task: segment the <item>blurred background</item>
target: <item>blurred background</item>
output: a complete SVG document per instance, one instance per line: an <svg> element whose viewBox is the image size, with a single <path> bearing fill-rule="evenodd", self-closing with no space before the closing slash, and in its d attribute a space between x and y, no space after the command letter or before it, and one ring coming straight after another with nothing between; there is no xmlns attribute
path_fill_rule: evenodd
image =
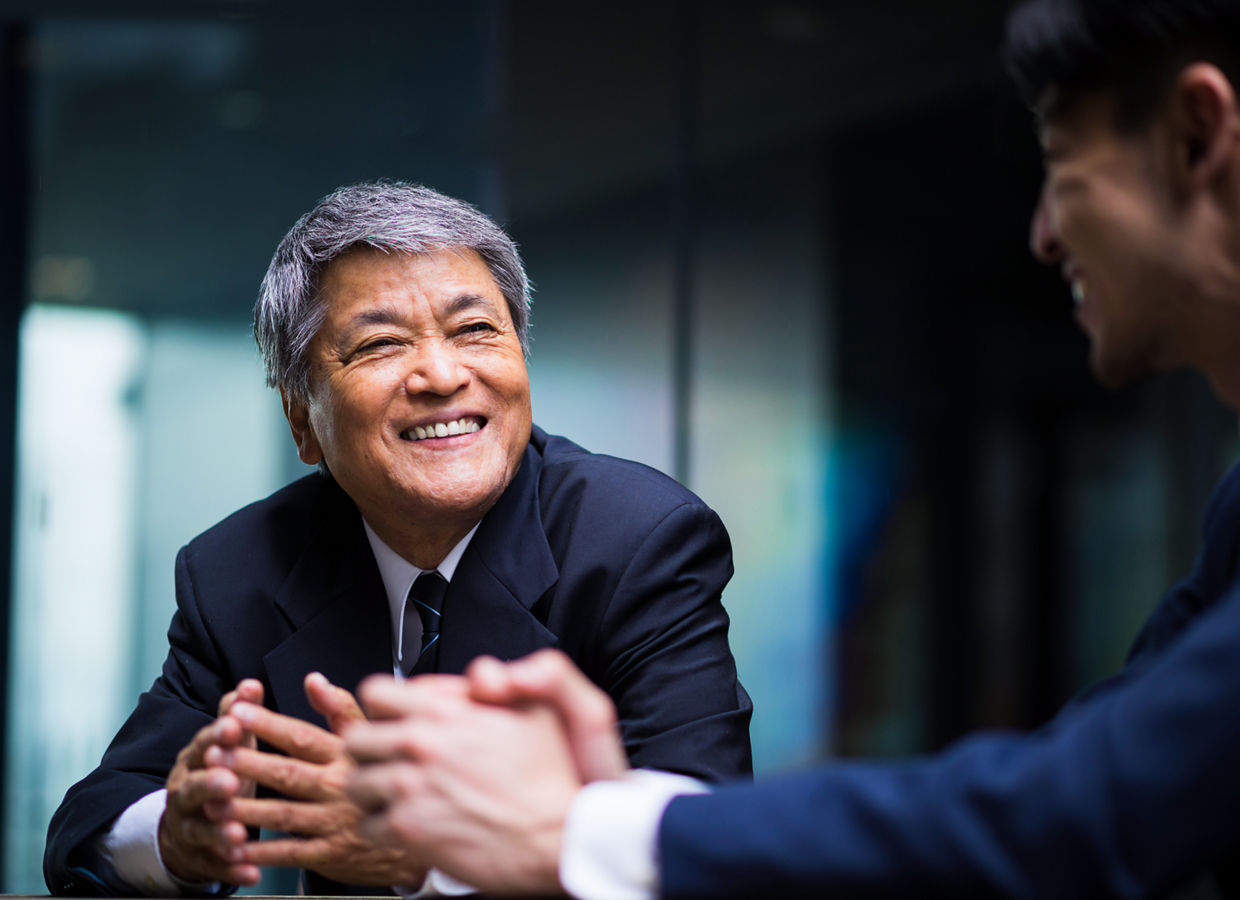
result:
<svg viewBox="0 0 1240 900"><path fill-rule="evenodd" d="M1094 386L1065 285L1027 257L1026 224L1041 174L1030 119L1007 93L995 55L1004 9L993 0L873 0L869 3L509 0L298 2L162 0L0 0L0 586L3 847L0 890L39 893L45 824L67 786L88 772L164 658L177 547L227 513L302 474L275 394L266 389L248 325L251 305L272 250L295 218L336 185L384 176L417 181L477 203L520 243L535 289L531 374L535 421L592 449L640 460L680 478L718 510L733 536L737 574L724 595L742 679L756 702L752 741L760 773L832 756L909 754L937 748L971 727L1034 727L1074 690L1120 665L1137 624L1191 559L1207 493L1236 449L1236 425L1194 376L1177 375L1116 393Z"/></svg>

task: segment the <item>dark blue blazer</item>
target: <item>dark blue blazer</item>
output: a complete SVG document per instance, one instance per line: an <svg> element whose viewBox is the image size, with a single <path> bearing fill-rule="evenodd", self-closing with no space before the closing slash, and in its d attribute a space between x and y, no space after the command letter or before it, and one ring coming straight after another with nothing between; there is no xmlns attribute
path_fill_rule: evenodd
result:
<svg viewBox="0 0 1240 900"><path fill-rule="evenodd" d="M1046 726L1030 734L986 733L962 740L938 755L901 764L842 763L673 801L662 819L659 838L663 895L670 897L791 897L900 898L913 897L1116 898L1159 897L1229 862L1240 843L1240 472L1235 466L1215 491L1206 516L1203 547L1191 575L1172 588L1146 624L1123 671L1077 698ZM1219 881L1224 895L1237 896L1236 884Z"/></svg>
<svg viewBox="0 0 1240 900"><path fill-rule="evenodd" d="M445 599L437 669L457 673L480 653L513 659L544 647L559 646L617 702L627 752L635 765L673 769L714 781L750 773L748 725L752 707L736 676L720 594L732 573L730 542L718 516L688 490L649 467L597 454L535 428L518 474L480 526L460 562ZM351 691L368 673L392 671L390 614L382 582L354 503L330 479L315 473L230 516L183 547L176 561L177 609L169 631L170 651L161 674L110 745L97 769L69 790L51 822L44 860L45 880L54 894L118 891L90 854L101 832L132 802L162 786L178 752L215 714L220 697L247 676L263 681L269 708L324 725L304 696L303 677L315 669ZM351 889L308 876L308 893L337 893Z"/></svg>

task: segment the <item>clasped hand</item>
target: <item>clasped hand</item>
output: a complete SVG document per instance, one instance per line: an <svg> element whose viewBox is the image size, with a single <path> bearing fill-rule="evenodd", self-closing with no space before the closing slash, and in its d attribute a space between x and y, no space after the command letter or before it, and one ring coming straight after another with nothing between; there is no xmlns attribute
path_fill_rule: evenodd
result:
<svg viewBox="0 0 1240 900"><path fill-rule="evenodd" d="M331 731L263 708L261 684L247 679L221 701L218 720L202 729L180 756L168 779L168 806L160 825L160 850L169 872L182 879L244 885L257 883L260 866L304 867L341 882L382 885L418 885L423 880L426 868L411 851L379 846L359 834L360 811L345 793L353 763L339 734L348 724L365 718L352 695L317 673L307 676L305 687L311 705L327 719ZM261 841L249 840L249 829L259 827L288 835ZM278 793L281 797L255 797L258 783ZM256 749L260 739L283 753L269 753Z"/></svg>
<svg viewBox="0 0 1240 900"><path fill-rule="evenodd" d="M345 732L346 745L360 765L351 782L350 795L367 812L361 831L378 843L414 852L448 874L485 891L547 894L559 891L558 864L566 814L579 788L589 780L620 777L628 769L611 700L588 680L558 651L542 651L507 666L492 658L475 659L464 676L423 676L404 683L379 675L365 681L359 693L371 722L351 724Z"/></svg>
<svg viewBox="0 0 1240 900"><path fill-rule="evenodd" d="M628 769L611 700L557 651L541 651L512 664L479 657L462 676L426 675L401 683L388 676L372 676L360 690L370 723L351 694L316 674L306 677L306 692L313 707L328 719L329 730L264 709L261 684L247 679L221 701L218 720L202 729L181 753L168 779L168 805L158 835L167 870L183 880L256 884L261 866L305 867L337 881L360 884L419 885L432 865L485 891L550 893L559 889L558 862L565 818L575 794L585 782L620 777ZM259 842L248 839L255 826L290 835ZM279 798L256 798L257 783L281 794ZM260 739L284 753L259 752Z"/></svg>

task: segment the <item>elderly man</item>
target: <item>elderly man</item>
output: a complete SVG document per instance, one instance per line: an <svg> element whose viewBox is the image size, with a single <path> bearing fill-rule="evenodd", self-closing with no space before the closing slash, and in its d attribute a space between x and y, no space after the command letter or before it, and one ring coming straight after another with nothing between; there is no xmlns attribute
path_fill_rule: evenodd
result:
<svg viewBox="0 0 1240 900"><path fill-rule="evenodd" d="M1117 898L1160 897L1189 884L1218 896L1240 897L1240 473L1234 466L1218 487L1206 516L1203 546L1192 574L1174 586L1143 628L1124 671L1080 697L1036 733L975 735L933 757L901 764L845 764L709 792L682 779L626 773L607 699L552 650L509 666L478 660L466 680L440 678L403 685L368 681L361 693L369 714L390 721L352 725L347 746L363 763L351 793L372 812L363 830L492 890L568 891L578 897L916 897ZM1030 231L1034 253L1068 279L1098 378L1109 384L1182 365L1200 370L1229 408L1240 406L1240 0L1032 0L1009 18L1008 59L1037 116L1048 171Z"/></svg>
<svg viewBox="0 0 1240 900"><path fill-rule="evenodd" d="M308 894L357 892L346 885L420 885L427 870L416 858L372 846L356 832L360 814L343 793L351 763L336 732L360 714L350 692L367 673L459 672L480 653L512 658L545 647L560 646L616 701L632 763L672 769L710 780L749 772L748 699L737 682L720 594L731 573L729 541L718 517L690 492L648 467L591 453L532 426L525 358L528 302L526 278L513 243L493 222L466 204L406 183L347 186L325 198L294 225L275 253L255 308L255 332L271 385L277 387L301 460L321 469L226 519L183 547L176 564L177 604L164 671L119 732L96 771L70 789L51 823L45 859L47 885L56 893L216 892L257 881L263 865L304 865ZM270 841L250 840L258 826L286 834Z"/></svg>

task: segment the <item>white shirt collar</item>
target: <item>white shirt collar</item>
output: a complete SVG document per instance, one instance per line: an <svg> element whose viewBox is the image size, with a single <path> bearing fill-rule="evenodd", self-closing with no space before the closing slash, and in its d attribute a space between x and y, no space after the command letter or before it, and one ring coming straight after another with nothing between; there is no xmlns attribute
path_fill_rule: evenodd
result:
<svg viewBox="0 0 1240 900"><path fill-rule="evenodd" d="M433 569L421 569L411 563L383 542L368 523L363 519L364 528L380 573L388 600L393 639L393 672L399 677L399 644L403 631L403 620L408 594L415 580L422 574ZM461 558L477 529L476 524L449 552L435 568L450 584Z"/></svg>

